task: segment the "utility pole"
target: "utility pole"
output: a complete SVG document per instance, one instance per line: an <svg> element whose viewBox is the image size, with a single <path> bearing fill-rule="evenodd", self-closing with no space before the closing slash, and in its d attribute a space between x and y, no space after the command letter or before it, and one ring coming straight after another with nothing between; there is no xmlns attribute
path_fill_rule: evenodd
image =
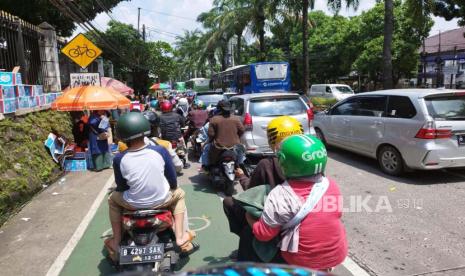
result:
<svg viewBox="0 0 465 276"><path fill-rule="evenodd" d="M145 24L143 24L142 29L142 36L144 43L146 40L146 33Z"/></svg>
<svg viewBox="0 0 465 276"><path fill-rule="evenodd" d="M140 12L141 8L139 6L138 8L138 17L137 28L139 35L140 33Z"/></svg>
<svg viewBox="0 0 465 276"><path fill-rule="evenodd" d="M440 82L441 68L441 35L441 31L439 31L439 36L438 53L436 59L437 70L436 79L436 88L439 88L440 86Z"/></svg>

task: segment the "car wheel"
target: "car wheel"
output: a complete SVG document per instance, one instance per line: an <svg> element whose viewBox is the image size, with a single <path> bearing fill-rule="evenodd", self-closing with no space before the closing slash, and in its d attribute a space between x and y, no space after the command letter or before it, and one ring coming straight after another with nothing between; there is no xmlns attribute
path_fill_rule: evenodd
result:
<svg viewBox="0 0 465 276"><path fill-rule="evenodd" d="M387 174L391 175L396 176L400 175L403 172L404 168L403 160L401 155L397 149L391 146L386 145L381 148L378 153L378 161L382 171Z"/></svg>
<svg viewBox="0 0 465 276"><path fill-rule="evenodd" d="M317 128L316 130L315 128L316 137L323 142L324 145L327 146L327 143L325 139L324 135L321 130Z"/></svg>

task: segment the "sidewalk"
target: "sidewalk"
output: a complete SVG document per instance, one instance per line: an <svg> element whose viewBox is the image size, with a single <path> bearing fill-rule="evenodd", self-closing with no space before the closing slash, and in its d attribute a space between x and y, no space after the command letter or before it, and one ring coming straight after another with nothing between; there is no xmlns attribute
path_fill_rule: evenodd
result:
<svg viewBox="0 0 465 276"><path fill-rule="evenodd" d="M0 266L2 275L45 275L80 223L104 185L112 174L112 170L108 170L98 173L91 172L79 173L70 173L64 176L65 181L55 183L35 197L23 209L0 228L0 243L2 247L0 254Z"/></svg>

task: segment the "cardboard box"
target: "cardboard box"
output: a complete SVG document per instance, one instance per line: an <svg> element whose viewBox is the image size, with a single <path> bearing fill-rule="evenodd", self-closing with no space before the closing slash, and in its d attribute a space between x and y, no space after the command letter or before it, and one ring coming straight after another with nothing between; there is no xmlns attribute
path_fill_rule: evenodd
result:
<svg viewBox="0 0 465 276"><path fill-rule="evenodd" d="M87 169L87 164L86 159L76 159L72 158L74 159L66 159L64 162L64 170L69 172L73 172L86 171Z"/></svg>
<svg viewBox="0 0 465 276"><path fill-rule="evenodd" d="M16 99L12 98L14 99L4 99L0 100L0 113L4 113L5 114L10 113L14 113L16 110Z"/></svg>
<svg viewBox="0 0 465 276"><path fill-rule="evenodd" d="M34 85L33 92L33 94L34 96L43 95L43 85Z"/></svg>
<svg viewBox="0 0 465 276"><path fill-rule="evenodd" d="M28 97L29 99L29 108L37 107L38 105L37 98L33 96Z"/></svg>
<svg viewBox="0 0 465 276"><path fill-rule="evenodd" d="M16 108L18 109L29 108L30 106L30 97L18 97L20 98L16 98Z"/></svg>
<svg viewBox="0 0 465 276"><path fill-rule="evenodd" d="M54 93L47 93L45 94L44 94L46 98L46 104L51 104L53 101L54 103L55 97Z"/></svg>
<svg viewBox="0 0 465 276"><path fill-rule="evenodd" d="M13 85L22 84L21 74L20 73L6 72L0 72L0 85Z"/></svg>
<svg viewBox="0 0 465 276"><path fill-rule="evenodd" d="M38 106L42 106L46 105L46 96L44 95L37 95L39 96L34 96L36 97L36 101L38 105Z"/></svg>
<svg viewBox="0 0 465 276"><path fill-rule="evenodd" d="M11 85L0 85L0 99L14 99L15 97L15 86Z"/></svg>
<svg viewBox="0 0 465 276"><path fill-rule="evenodd" d="M15 91L16 97L27 97L34 96L33 90L33 86L31 85L15 85Z"/></svg>

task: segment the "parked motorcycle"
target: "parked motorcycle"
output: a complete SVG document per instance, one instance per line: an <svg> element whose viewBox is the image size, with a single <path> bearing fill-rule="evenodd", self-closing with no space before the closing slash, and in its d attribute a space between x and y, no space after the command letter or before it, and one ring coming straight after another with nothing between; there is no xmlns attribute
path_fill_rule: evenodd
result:
<svg viewBox="0 0 465 276"><path fill-rule="evenodd" d="M179 259L179 255L175 250L175 236L172 227L173 218L171 212L167 210L138 210L136 211L129 211L124 213L122 219L124 231L120 247L119 260L117 266L120 271L152 272L157 275L173 272L175 266Z"/></svg>

